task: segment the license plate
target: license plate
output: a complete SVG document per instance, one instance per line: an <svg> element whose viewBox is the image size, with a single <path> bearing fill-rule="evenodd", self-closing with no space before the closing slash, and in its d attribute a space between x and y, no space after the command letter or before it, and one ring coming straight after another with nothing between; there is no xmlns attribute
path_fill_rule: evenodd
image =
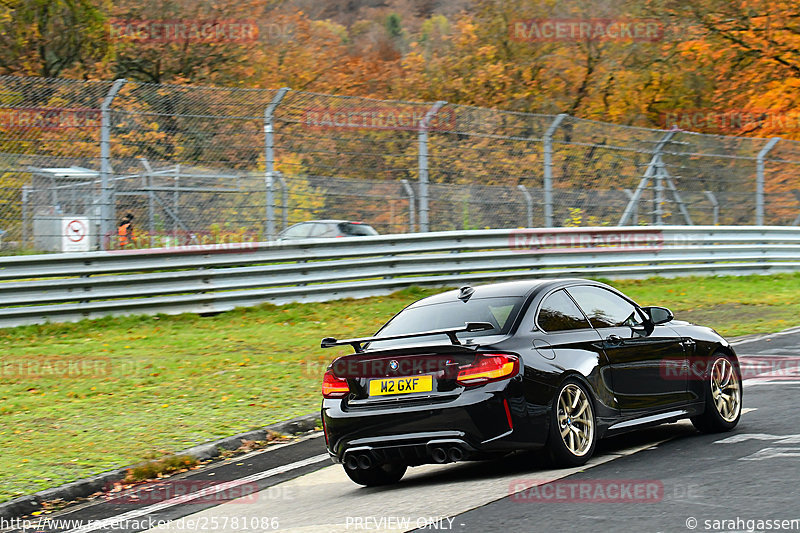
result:
<svg viewBox="0 0 800 533"><path fill-rule="evenodd" d="M432 391L432 375L423 376L392 378L371 380L369 386L369 396L401 394L406 394L420 392L428 392Z"/></svg>

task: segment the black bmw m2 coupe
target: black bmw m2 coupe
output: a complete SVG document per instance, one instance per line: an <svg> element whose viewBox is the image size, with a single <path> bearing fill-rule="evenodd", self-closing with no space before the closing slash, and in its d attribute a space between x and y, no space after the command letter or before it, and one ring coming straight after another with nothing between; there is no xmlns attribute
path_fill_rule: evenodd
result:
<svg viewBox="0 0 800 533"><path fill-rule="evenodd" d="M688 418L702 432L728 431L737 425L742 407L742 383L737 357L731 346L712 329L680 321L665 307L641 307L609 285L580 279L513 282L461 288L417 301L400 311L372 337L339 340L325 337L321 347L351 345L355 353L334 359L323 379L322 418L328 452L354 482L368 486L399 482L408 466L488 458L519 450L543 448L556 466L579 466L591 458L599 438L644 427Z"/></svg>

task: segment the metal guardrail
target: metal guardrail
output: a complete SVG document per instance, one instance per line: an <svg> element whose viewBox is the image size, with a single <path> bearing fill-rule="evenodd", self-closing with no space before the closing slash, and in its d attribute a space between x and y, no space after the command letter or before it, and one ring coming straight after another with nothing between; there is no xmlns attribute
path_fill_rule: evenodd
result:
<svg viewBox="0 0 800 533"><path fill-rule="evenodd" d="M789 227L693 226L613 227L461 231L310 240L297 242L192 246L172 248L8 257L0 259L0 327L128 314L214 313L267 302L317 301L384 294L412 285L443 286L517 279L567 276L621 278L693 275L737 275L800 271L800 228Z"/></svg>

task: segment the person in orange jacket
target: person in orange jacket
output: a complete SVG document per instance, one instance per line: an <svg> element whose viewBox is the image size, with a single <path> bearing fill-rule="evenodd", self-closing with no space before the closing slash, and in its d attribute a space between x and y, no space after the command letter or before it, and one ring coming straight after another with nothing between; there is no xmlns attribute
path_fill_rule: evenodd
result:
<svg viewBox="0 0 800 533"><path fill-rule="evenodd" d="M122 219L118 227L118 243L121 249L133 245L133 228L132 224L134 217L131 213L127 213Z"/></svg>

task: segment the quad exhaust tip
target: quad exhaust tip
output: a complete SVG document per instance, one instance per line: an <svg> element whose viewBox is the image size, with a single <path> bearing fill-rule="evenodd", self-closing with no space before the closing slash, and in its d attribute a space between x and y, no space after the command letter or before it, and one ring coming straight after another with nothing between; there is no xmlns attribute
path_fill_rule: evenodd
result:
<svg viewBox="0 0 800 533"><path fill-rule="evenodd" d="M357 461L358 467L361 469L370 469L373 463L370 456L366 454L361 454L363 455L358 456Z"/></svg>
<svg viewBox="0 0 800 533"><path fill-rule="evenodd" d="M451 462L457 462L463 460L465 455L463 450L457 446L452 446L446 449L442 447L434 447L431 451L431 457L434 462L440 464Z"/></svg>
<svg viewBox="0 0 800 533"><path fill-rule="evenodd" d="M362 469L366 470L372 468L374 464L372 457L367 453L355 455L357 454L350 453L345 457L344 464L347 469L351 470Z"/></svg>
<svg viewBox="0 0 800 533"><path fill-rule="evenodd" d="M350 470L354 470L358 469L358 461L354 454L349 454L345 459L345 466Z"/></svg>
<svg viewBox="0 0 800 533"><path fill-rule="evenodd" d="M464 457L464 452L458 447L454 446L449 448L447 455L451 462L456 462L461 461Z"/></svg>
<svg viewBox="0 0 800 533"><path fill-rule="evenodd" d="M448 462L448 457L447 453L444 448L437 447L432 449L431 456L434 462L441 464Z"/></svg>

